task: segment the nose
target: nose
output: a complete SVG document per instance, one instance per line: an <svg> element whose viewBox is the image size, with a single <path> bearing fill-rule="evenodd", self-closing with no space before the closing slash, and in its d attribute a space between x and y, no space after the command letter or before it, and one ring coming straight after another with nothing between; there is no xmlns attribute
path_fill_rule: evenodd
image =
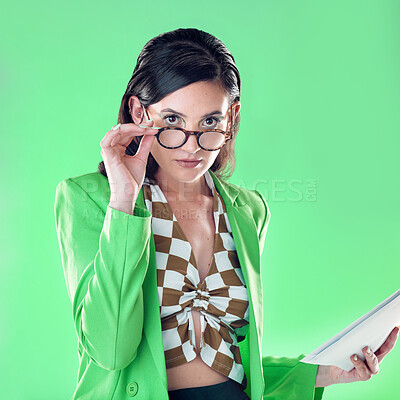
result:
<svg viewBox="0 0 400 400"><path fill-rule="evenodd" d="M189 135L189 137L186 142L181 148L181 149L190 153L194 153L201 149L198 144L196 135Z"/></svg>

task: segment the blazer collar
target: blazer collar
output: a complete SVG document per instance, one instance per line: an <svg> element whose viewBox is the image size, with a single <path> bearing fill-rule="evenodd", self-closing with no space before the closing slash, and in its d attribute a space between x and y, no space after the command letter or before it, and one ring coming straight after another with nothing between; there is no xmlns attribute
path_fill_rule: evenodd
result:
<svg viewBox="0 0 400 400"><path fill-rule="evenodd" d="M210 170L208 170L208 171L213 179L215 185L218 191L222 197L226 205L229 204L231 207L232 205L236 206L235 202L237 197L239 193L239 190L230 184L226 182L222 182L215 174L215 173Z"/></svg>

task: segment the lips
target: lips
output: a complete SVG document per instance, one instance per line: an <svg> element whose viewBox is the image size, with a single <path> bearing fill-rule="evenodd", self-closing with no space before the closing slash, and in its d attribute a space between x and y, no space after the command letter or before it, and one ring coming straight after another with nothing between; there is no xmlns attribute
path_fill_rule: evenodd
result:
<svg viewBox="0 0 400 400"><path fill-rule="evenodd" d="M176 160L176 161L181 167L186 168L196 168L201 163L201 159L189 159L189 161L186 160L188 159L185 159L181 160Z"/></svg>
<svg viewBox="0 0 400 400"><path fill-rule="evenodd" d="M199 162L202 160L198 159L179 159L176 161L189 162Z"/></svg>

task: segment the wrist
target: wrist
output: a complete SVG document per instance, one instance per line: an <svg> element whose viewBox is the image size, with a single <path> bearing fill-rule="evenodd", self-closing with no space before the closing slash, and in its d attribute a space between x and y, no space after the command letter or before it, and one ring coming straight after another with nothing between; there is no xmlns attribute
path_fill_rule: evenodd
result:
<svg viewBox="0 0 400 400"><path fill-rule="evenodd" d="M318 368L316 378L315 387L326 387L333 384L332 379L330 375L330 370L331 366L327 365L319 365Z"/></svg>
<svg viewBox="0 0 400 400"><path fill-rule="evenodd" d="M134 213L134 208L136 201L132 200L118 201L110 199L108 206L112 208L123 212L129 214L133 215Z"/></svg>

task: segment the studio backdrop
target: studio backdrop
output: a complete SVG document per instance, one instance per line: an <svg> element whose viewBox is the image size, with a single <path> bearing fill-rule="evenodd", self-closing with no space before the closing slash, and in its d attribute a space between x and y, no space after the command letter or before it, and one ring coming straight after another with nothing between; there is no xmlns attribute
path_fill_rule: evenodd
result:
<svg viewBox="0 0 400 400"><path fill-rule="evenodd" d="M0 161L1 177L0 216L1 223L0 258L0 398L6 400L69 400L76 385L78 357L71 305L67 295L56 233L53 208L56 184L66 178L96 171L100 158L100 140L116 121L121 99L139 53L147 41L160 33L183 27L194 27L209 32L223 41L234 56L242 78L241 124L236 143L236 168L230 182L263 193L270 207L271 215L262 261L264 301L264 324L263 353L270 355L294 357L312 351L400 287L400 183L399 179L400 119L400 3L394 0L276 1L151 1L43 1L39 3L23 1L4 4L0 13L0 98L1 132ZM392 400L400 390L400 353L398 345L381 364L380 373L367 382L329 386L325 391L324 400Z"/></svg>

